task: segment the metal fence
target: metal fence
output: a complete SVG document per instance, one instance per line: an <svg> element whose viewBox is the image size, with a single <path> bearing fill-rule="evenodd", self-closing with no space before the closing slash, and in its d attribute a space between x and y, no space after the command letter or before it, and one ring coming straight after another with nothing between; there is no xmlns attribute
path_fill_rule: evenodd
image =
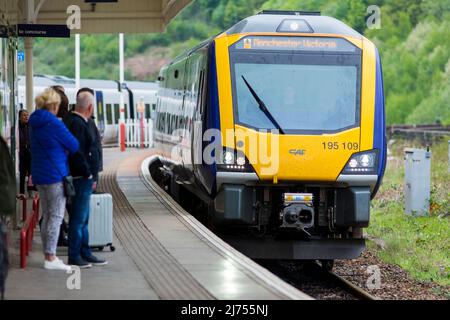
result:
<svg viewBox="0 0 450 320"><path fill-rule="evenodd" d="M145 148L149 148L153 147L153 119L127 119L125 122L125 138L126 136L125 142L127 147Z"/></svg>

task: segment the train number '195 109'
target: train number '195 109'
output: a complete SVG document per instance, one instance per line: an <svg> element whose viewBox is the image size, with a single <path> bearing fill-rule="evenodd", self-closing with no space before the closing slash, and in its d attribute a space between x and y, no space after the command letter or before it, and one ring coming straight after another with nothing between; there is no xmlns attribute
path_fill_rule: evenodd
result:
<svg viewBox="0 0 450 320"><path fill-rule="evenodd" d="M343 142L341 143L337 142L333 142L329 141L331 142L323 142L322 145L325 151L326 150L351 150L355 151L359 150L359 144L355 142Z"/></svg>

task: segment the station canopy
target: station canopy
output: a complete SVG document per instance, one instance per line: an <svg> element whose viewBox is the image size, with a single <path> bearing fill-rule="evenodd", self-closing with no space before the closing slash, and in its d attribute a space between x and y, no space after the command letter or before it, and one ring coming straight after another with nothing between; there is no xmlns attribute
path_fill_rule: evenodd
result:
<svg viewBox="0 0 450 320"><path fill-rule="evenodd" d="M10 24L23 23L46 24L65 24L70 15L68 12L69 7L75 5L79 7L81 18L81 28L71 30L71 33L89 34L106 33L157 33L162 32L170 21L185 7L193 0L1 0L6 8L2 8L6 11Z"/></svg>

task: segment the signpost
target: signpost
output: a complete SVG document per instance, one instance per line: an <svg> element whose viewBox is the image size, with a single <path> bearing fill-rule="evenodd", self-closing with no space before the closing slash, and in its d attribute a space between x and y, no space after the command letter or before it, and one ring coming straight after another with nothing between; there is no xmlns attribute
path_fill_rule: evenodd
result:
<svg viewBox="0 0 450 320"><path fill-rule="evenodd" d="M126 142L125 143L126 137L125 120L125 116L124 97L123 93L124 85L123 87L124 82L124 37L123 33L119 33L119 67L120 89L120 113L119 136L119 143L121 152L125 152L126 148L125 146Z"/></svg>
<svg viewBox="0 0 450 320"><path fill-rule="evenodd" d="M140 132L141 142L140 144L141 148L145 148L145 139L144 124L145 110L145 106L142 100L137 104L137 111L139 115L140 121Z"/></svg>
<svg viewBox="0 0 450 320"><path fill-rule="evenodd" d="M25 59L25 55L24 51L18 51L17 54L17 58L18 62L23 62Z"/></svg>

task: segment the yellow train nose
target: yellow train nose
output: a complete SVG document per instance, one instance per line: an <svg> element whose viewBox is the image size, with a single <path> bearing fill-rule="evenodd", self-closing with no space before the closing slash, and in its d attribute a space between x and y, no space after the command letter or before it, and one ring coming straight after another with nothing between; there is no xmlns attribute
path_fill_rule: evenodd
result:
<svg viewBox="0 0 450 320"><path fill-rule="evenodd" d="M335 181L352 154L360 151L359 141L360 139L360 129L356 128L335 134L325 135L284 135L260 132L241 126L236 126L236 136L246 136L237 139L242 140L246 140L246 143L242 144L240 150L244 152L261 180L298 181L324 181L331 182ZM253 145L259 146L257 149L251 147Z"/></svg>

